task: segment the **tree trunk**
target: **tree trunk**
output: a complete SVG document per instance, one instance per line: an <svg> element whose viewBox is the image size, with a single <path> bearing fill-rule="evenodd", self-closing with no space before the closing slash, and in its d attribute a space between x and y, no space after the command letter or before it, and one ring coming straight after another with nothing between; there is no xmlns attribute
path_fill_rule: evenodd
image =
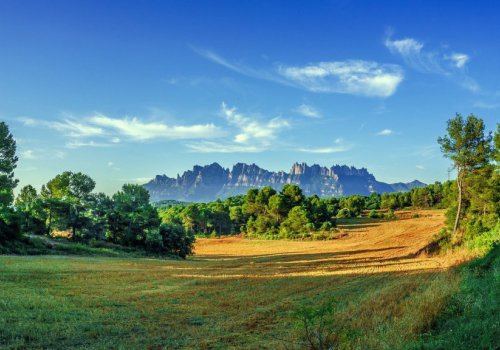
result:
<svg viewBox="0 0 500 350"><path fill-rule="evenodd" d="M462 175L461 170L459 170L457 178L458 196L458 203L457 212L454 225L453 231L453 235L456 235L458 228L462 206Z"/></svg>

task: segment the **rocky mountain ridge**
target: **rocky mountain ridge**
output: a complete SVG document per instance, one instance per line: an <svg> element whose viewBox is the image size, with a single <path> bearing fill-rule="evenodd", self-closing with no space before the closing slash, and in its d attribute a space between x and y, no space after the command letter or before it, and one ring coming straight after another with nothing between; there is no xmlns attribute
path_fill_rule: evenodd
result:
<svg viewBox="0 0 500 350"><path fill-rule="evenodd" d="M150 193L152 202L164 200L177 200L193 202L206 202L246 193L251 188L261 188L268 185L279 191L286 184L295 184L300 186L306 196L315 194L321 197L338 197L356 194L367 195L374 191L379 193L405 191L426 185L417 180L407 183L400 183L390 184L377 181L373 175L365 168L357 168L344 165L335 165L329 168L315 164L310 166L305 163L294 163L289 172L281 171L275 172L266 170L254 164L236 163L231 170L224 168L217 163L213 163L209 165L201 166L197 165L174 178L163 175L157 175L154 179L143 185Z"/></svg>

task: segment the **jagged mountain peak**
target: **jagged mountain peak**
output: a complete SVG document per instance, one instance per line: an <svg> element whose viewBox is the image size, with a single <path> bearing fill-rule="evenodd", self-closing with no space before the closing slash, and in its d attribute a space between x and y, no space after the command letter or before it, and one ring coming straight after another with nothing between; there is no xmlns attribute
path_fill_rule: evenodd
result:
<svg viewBox="0 0 500 350"><path fill-rule="evenodd" d="M294 162L289 172L281 171L275 172L264 169L255 164L237 163L230 170L215 162L204 166L196 165L174 179L164 175L157 175L144 186L150 193L152 201L169 200L178 200L198 202L209 201L245 193L251 188L260 188L268 185L279 191L286 184L295 184L300 185L306 195L316 194L321 197L342 196L355 194L368 195L373 191L380 192L387 192L404 191L416 187L420 187L426 185L417 180L407 184L403 183L389 184L377 181L373 175L365 168L356 168L352 166L340 165L335 165L329 168L315 164L309 165L304 162Z"/></svg>

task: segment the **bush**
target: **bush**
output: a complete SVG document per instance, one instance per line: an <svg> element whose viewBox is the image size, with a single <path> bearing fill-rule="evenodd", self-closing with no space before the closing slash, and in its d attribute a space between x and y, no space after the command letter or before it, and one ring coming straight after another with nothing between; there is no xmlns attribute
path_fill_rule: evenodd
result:
<svg viewBox="0 0 500 350"><path fill-rule="evenodd" d="M333 227L332 223L327 221L325 222L323 222L320 228L320 231L330 231Z"/></svg>
<svg viewBox="0 0 500 350"><path fill-rule="evenodd" d="M385 215L384 214L385 219L394 220L392 219L397 219L397 217L394 212L394 210L390 209L390 211L389 209Z"/></svg>
<svg viewBox="0 0 500 350"><path fill-rule="evenodd" d="M185 230L182 226L178 225L168 224L162 224L159 228L159 234L161 235L163 243L163 248L164 252L177 255L182 258L186 258L186 256L193 253L193 246L195 239L194 235L189 231Z"/></svg>
<svg viewBox="0 0 500 350"><path fill-rule="evenodd" d="M9 209L6 210L0 213L0 245L10 241L19 240L21 237L17 216Z"/></svg>
<svg viewBox="0 0 500 350"><path fill-rule="evenodd" d="M163 237L160 233L159 229L151 229L146 232L145 247L147 251L155 253L162 253L164 249L163 241Z"/></svg>
<svg viewBox="0 0 500 350"><path fill-rule="evenodd" d="M331 349L350 348L351 342L350 335L343 326L336 322L335 317L337 306L334 300L330 300L321 303L317 303L307 300L295 311L293 315L296 321L296 327L300 333L300 346L304 349L313 349L322 350Z"/></svg>
<svg viewBox="0 0 500 350"><path fill-rule="evenodd" d="M337 218L350 218L352 215L349 209L348 208L344 208L340 210L339 211L337 214Z"/></svg>
<svg viewBox="0 0 500 350"><path fill-rule="evenodd" d="M371 218L380 218L384 215L383 214L375 210L371 210L368 215L370 219Z"/></svg>

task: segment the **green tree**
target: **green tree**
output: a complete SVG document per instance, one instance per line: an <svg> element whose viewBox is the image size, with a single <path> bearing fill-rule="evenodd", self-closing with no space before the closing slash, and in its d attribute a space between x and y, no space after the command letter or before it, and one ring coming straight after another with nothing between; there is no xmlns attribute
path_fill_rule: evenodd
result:
<svg viewBox="0 0 500 350"><path fill-rule="evenodd" d="M286 219L281 223L280 230L286 234L297 235L301 233L307 232L310 222L307 211L300 206L294 206L290 211Z"/></svg>
<svg viewBox="0 0 500 350"><path fill-rule="evenodd" d="M485 126L483 120L476 117L472 114L465 119L458 113L455 118L448 120L447 127L447 135L438 138L438 142L445 157L451 159L457 172L457 177L456 181L458 192L457 205L457 209L453 227L453 234L456 235L458 229L461 216L465 208L463 208L464 192L467 177L476 170L488 165L492 155L491 141L492 139L491 134L485 135Z"/></svg>
<svg viewBox="0 0 500 350"><path fill-rule="evenodd" d="M13 189L17 186L18 180L14 178L14 171L17 166L18 157L16 155L16 142L6 123L0 121L0 210L4 209L13 203Z"/></svg>
<svg viewBox="0 0 500 350"><path fill-rule="evenodd" d="M45 218L41 201L37 194L36 190L32 185L27 185L22 188L15 201L15 207L20 219L20 227L22 232L29 233L41 234L45 233Z"/></svg>
<svg viewBox="0 0 500 350"><path fill-rule="evenodd" d="M158 213L154 207L149 203L149 192L143 187L139 185L125 184L122 189L113 195L113 209L109 215L108 226L109 224L108 238L117 243L132 246L144 246L146 238L147 231L158 227L160 223Z"/></svg>
<svg viewBox="0 0 500 350"><path fill-rule="evenodd" d="M287 207L287 211L296 206L300 206L304 200L304 196L300 187L296 185L285 184L281 192L281 194L284 198L284 202L286 207Z"/></svg>
<svg viewBox="0 0 500 350"><path fill-rule="evenodd" d="M14 198L13 191L19 181L14 178L14 171L17 165L18 159L16 155L16 143L13 136L10 132L6 123L0 121L0 243L18 238L20 233L16 216L11 207Z"/></svg>

